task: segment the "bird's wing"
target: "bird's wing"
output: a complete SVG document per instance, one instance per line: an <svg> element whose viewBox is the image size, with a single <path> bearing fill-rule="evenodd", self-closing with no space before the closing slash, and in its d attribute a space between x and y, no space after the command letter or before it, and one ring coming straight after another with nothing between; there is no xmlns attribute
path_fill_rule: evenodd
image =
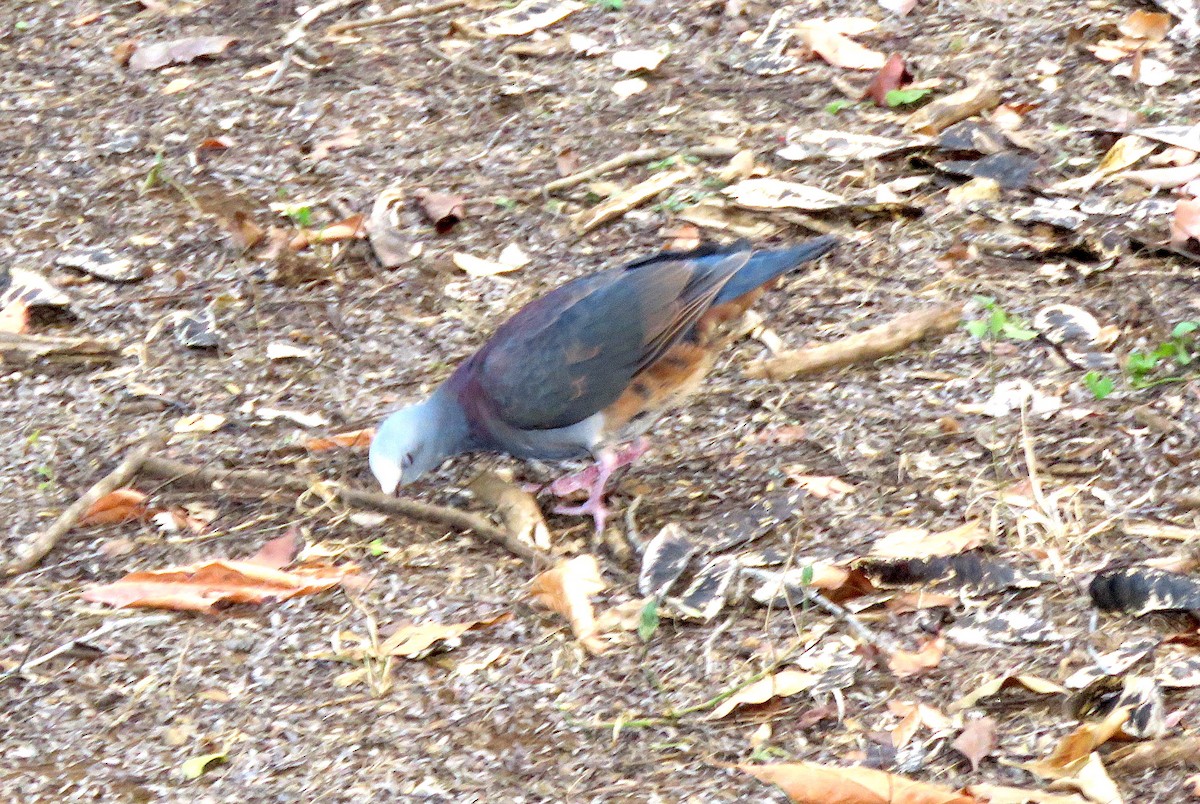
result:
<svg viewBox="0 0 1200 804"><path fill-rule="evenodd" d="M525 430L557 429L575 424L606 408L620 397L637 373L653 363L690 331L728 280L750 258L749 246L739 243L724 249L706 249L688 254L667 253L567 283L523 308L500 327L476 357L474 392L486 395L487 408L510 426Z"/></svg>

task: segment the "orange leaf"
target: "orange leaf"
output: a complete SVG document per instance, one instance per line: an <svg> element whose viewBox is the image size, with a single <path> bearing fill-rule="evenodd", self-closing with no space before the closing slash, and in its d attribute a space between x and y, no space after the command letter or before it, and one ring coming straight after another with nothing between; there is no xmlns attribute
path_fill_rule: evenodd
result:
<svg viewBox="0 0 1200 804"><path fill-rule="evenodd" d="M737 765L738 769L762 781L777 785L797 804L978 804L975 798L943 787L920 782L901 776L863 767L840 768L808 762L761 765Z"/></svg>
<svg viewBox="0 0 1200 804"><path fill-rule="evenodd" d="M265 544L246 562L276 569L282 569L294 561L302 546L302 541L299 529L294 524L281 536L271 540Z"/></svg>
<svg viewBox="0 0 1200 804"><path fill-rule="evenodd" d="M122 488L113 491L96 501L80 519L77 525L84 526L119 523L139 519L150 512L146 505L147 495L132 488Z"/></svg>
<svg viewBox="0 0 1200 804"><path fill-rule="evenodd" d="M1200 240L1200 197L1192 199L1181 199L1177 202L1171 226L1171 235L1170 240L1172 244L1179 245L1186 243L1190 239Z"/></svg>
<svg viewBox="0 0 1200 804"><path fill-rule="evenodd" d="M839 32L836 25L824 20L809 20L798 25L797 29L806 45L828 63L834 66L862 70L877 70L883 67L886 61L884 54L866 48Z"/></svg>
<svg viewBox="0 0 1200 804"><path fill-rule="evenodd" d="M1165 13L1144 11L1139 9L1132 12L1118 27L1119 32L1126 36L1156 42L1164 39L1172 26L1171 16Z"/></svg>
<svg viewBox="0 0 1200 804"><path fill-rule="evenodd" d="M374 434L374 428L368 428L337 434L332 436L311 438L305 442L305 448L310 452L317 452L337 448L365 448L369 446Z"/></svg>
<svg viewBox="0 0 1200 804"><path fill-rule="evenodd" d="M574 634L589 652L596 654L603 652L608 645L599 638L595 622L594 610L589 598L607 587L600 575L596 558L588 553L560 562L557 566L538 575L532 581L530 595L538 603L566 617L569 621Z"/></svg>
<svg viewBox="0 0 1200 804"><path fill-rule="evenodd" d="M920 674L937 667L944 654L946 643L944 638L938 637L929 640L915 652L900 650L895 651L889 660L888 665L895 676L902 678Z"/></svg>

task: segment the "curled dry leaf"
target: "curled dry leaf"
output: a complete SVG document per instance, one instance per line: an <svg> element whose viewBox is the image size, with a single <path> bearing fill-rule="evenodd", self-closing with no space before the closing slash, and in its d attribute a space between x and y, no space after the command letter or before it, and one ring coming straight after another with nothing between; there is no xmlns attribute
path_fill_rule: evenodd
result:
<svg viewBox="0 0 1200 804"><path fill-rule="evenodd" d="M1049 757L1044 759L1021 764L1020 767L1044 778L1056 779L1074 775L1080 762L1084 760L1098 748L1120 733L1122 728L1129 719L1131 711L1131 706L1121 706L1109 713L1102 721L1082 724L1061 740Z"/></svg>
<svg viewBox="0 0 1200 804"><path fill-rule="evenodd" d="M973 520L946 531L931 532L923 528L904 528L893 532L877 540L869 552L872 557L910 559L954 555L981 546L989 541L990 535L979 520Z"/></svg>
<svg viewBox="0 0 1200 804"><path fill-rule="evenodd" d="M230 36L198 36L160 43L145 45L138 45L128 58L128 65L130 69L138 71L152 70L173 64L187 63L201 57L218 55L228 48L236 39Z"/></svg>
<svg viewBox="0 0 1200 804"><path fill-rule="evenodd" d="M384 267L391 268L406 262L410 257L408 245L402 237L399 220L400 203L404 196L400 188L388 188L381 192L375 200L367 225L369 241L376 256Z"/></svg>
<svg viewBox="0 0 1200 804"><path fill-rule="evenodd" d="M854 492L856 487L840 478L833 476L817 476L801 474L793 474L789 472L787 478L814 496L821 499L835 499Z"/></svg>
<svg viewBox="0 0 1200 804"><path fill-rule="evenodd" d="M845 198L817 187L773 178L752 178L737 183L725 188L722 192L740 206L757 210L769 210L789 208L810 211L820 211L835 208L845 204Z"/></svg>
<svg viewBox="0 0 1200 804"><path fill-rule="evenodd" d="M370 444L374 434L374 427L346 432L325 437L319 437L308 439L305 443L305 449L311 452L318 452L338 448L357 448L366 449Z"/></svg>
<svg viewBox="0 0 1200 804"><path fill-rule="evenodd" d="M544 550L550 549L550 533L536 500L532 494L494 472L484 472L469 483L468 488L481 502L494 508L510 535Z"/></svg>
<svg viewBox="0 0 1200 804"><path fill-rule="evenodd" d="M355 214L347 218L318 230L306 232L308 243L330 243L365 238L367 234L366 220L364 214Z"/></svg>
<svg viewBox="0 0 1200 804"><path fill-rule="evenodd" d="M1172 26L1172 20L1169 14L1138 9L1130 13L1123 22L1119 24L1118 29L1121 34L1133 38L1141 39L1156 43L1164 39Z"/></svg>
<svg viewBox="0 0 1200 804"><path fill-rule="evenodd" d="M888 666L896 677L905 678L921 674L938 666L945 652L946 642L943 637L936 637L927 641L916 651L895 650L889 658Z"/></svg>
<svg viewBox="0 0 1200 804"><path fill-rule="evenodd" d="M989 82L984 82L934 100L914 113L905 124L909 131L920 134L935 135L957 122L994 108L999 105L1001 99L998 89Z"/></svg>
<svg viewBox="0 0 1200 804"><path fill-rule="evenodd" d="M78 522L79 526L120 523L142 518L151 512L146 503L147 495L132 488L119 488L96 501Z"/></svg>
<svg viewBox="0 0 1200 804"><path fill-rule="evenodd" d="M658 173L628 189L614 195L594 207L582 211L572 218L572 229L581 234L590 231L600 225L621 216L682 181L691 174L687 170L673 170Z"/></svg>
<svg viewBox="0 0 1200 804"><path fill-rule="evenodd" d="M847 37L847 33L861 33L865 28L861 25L841 24L852 22L849 20L810 20L797 24L796 29L804 43L814 52L831 65L848 69L865 70L878 70L884 66L886 59L883 53L871 50Z"/></svg>
<svg viewBox="0 0 1200 804"><path fill-rule="evenodd" d="M421 188L414 192L413 196L425 217L434 225L435 231L439 234L445 234L452 230L465 216L465 199L461 196L456 194L437 192Z"/></svg>
<svg viewBox="0 0 1200 804"><path fill-rule="evenodd" d="M23 299L14 299L0 307L0 333L13 334L19 334L24 332L28 325L28 305Z"/></svg>
<svg viewBox="0 0 1200 804"><path fill-rule="evenodd" d="M982 683L970 693L949 706L950 711L957 711L974 706L978 701L996 694L1003 689L1018 687L1041 695L1054 694L1068 694L1069 690L1054 682L1036 676L1023 674L996 677Z"/></svg>
<svg viewBox="0 0 1200 804"><path fill-rule="evenodd" d="M968 721L962 731L952 744L953 748L967 758L971 764L972 772L978 772L979 764L983 759L990 755L996 746L996 721L988 716Z"/></svg>
<svg viewBox="0 0 1200 804"><path fill-rule="evenodd" d="M793 669L785 669L765 677L739 690L725 700L710 713L706 719L717 720L726 717L740 706L761 704L775 698L787 697L812 688L821 680L821 675Z"/></svg>
<svg viewBox="0 0 1200 804"><path fill-rule="evenodd" d="M908 71L902 57L898 54L892 54L872 79L863 97L870 99L879 107L888 109L887 97L888 93L912 82L912 77Z"/></svg>
<svg viewBox="0 0 1200 804"><path fill-rule="evenodd" d="M557 566L538 575L532 581L530 595L536 602L567 618L575 635L588 651L594 654L602 653L608 647L596 630L594 611L590 598L607 587L600 575L598 562L594 556L585 554L560 562Z"/></svg>
<svg viewBox="0 0 1200 804"><path fill-rule="evenodd" d="M905 777L860 766L842 768L807 762L761 765L737 765L738 769L764 782L778 786L797 804L978 804L974 798L943 787L913 780Z"/></svg>

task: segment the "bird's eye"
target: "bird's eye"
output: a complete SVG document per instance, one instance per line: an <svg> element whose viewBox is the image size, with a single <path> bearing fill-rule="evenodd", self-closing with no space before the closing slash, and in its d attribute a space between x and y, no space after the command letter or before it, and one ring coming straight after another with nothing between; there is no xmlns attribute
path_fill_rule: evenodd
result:
<svg viewBox="0 0 1200 804"><path fill-rule="evenodd" d="M413 457L412 453L406 453L403 457L401 464L402 468L406 468L410 466L413 462Z"/></svg>

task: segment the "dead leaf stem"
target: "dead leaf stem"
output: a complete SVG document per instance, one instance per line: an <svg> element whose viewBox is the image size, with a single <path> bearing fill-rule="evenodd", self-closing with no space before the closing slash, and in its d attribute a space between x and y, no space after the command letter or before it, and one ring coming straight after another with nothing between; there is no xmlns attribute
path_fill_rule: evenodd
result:
<svg viewBox="0 0 1200 804"><path fill-rule="evenodd" d="M571 188L609 172L634 165L663 160L675 155L689 155L694 157L719 159L731 157L737 153L738 148L718 146L702 146L682 149L670 147L651 148L623 153L590 168L550 182L541 187L541 193L548 194Z"/></svg>

